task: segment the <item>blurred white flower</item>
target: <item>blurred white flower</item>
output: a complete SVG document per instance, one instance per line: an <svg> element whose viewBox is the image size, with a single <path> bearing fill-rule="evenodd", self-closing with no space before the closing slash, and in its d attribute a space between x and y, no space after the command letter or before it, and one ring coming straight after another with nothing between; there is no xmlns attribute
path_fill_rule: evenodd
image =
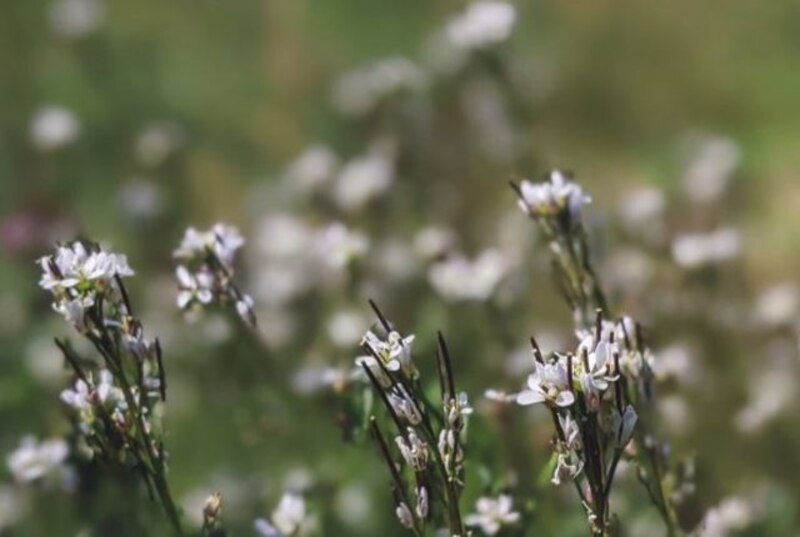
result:
<svg viewBox="0 0 800 537"><path fill-rule="evenodd" d="M786 409L790 407L797 397L798 390L793 369L784 364L772 364L771 368L767 366L751 379L748 388L749 394L749 402L735 415L734 422L739 430L744 433L755 433Z"/></svg>
<svg viewBox="0 0 800 537"><path fill-rule="evenodd" d="M413 243L415 252L421 259L426 260L434 259L441 256L453 247L456 241L456 235L452 229L442 226L431 225L420 229L414 236Z"/></svg>
<svg viewBox="0 0 800 537"><path fill-rule="evenodd" d="M54 105L49 105L41 108L35 113L30 126L30 136L35 146L42 151L50 151L58 149L71 143L76 140L80 132L80 122L73 112L63 107Z"/></svg>
<svg viewBox="0 0 800 537"><path fill-rule="evenodd" d="M792 282L786 282L769 287L758 295L754 308L754 316L756 321L767 326L776 326L787 325L797 320L800 313L800 287Z"/></svg>
<svg viewBox="0 0 800 537"><path fill-rule="evenodd" d="M318 232L315 238L316 251L322 262L329 264L332 268L339 269L345 267L351 262L364 256L369 248L369 240L365 234L359 231L349 229L343 224L338 222L329 225Z"/></svg>
<svg viewBox="0 0 800 537"><path fill-rule="evenodd" d="M309 523L306 512L305 501L300 495L289 493L284 494L274 512L272 513L271 522L261 518L254 521L254 527L260 536L265 537L292 537L296 535Z"/></svg>
<svg viewBox="0 0 800 537"><path fill-rule="evenodd" d="M724 193L740 161L740 149L732 140L724 138L713 139L702 144L685 172L682 185L688 197L695 202L711 202L719 199Z"/></svg>
<svg viewBox="0 0 800 537"><path fill-rule="evenodd" d="M363 155L348 161L339 174L332 193L333 198L339 207L347 211L355 211L363 207L366 203L387 191L394 180L395 174L392 149L373 148Z"/></svg>
<svg viewBox="0 0 800 537"><path fill-rule="evenodd" d="M176 258L189 260L194 259L204 259L208 251L213 252L219 260L227 269L231 270L235 253L244 243L244 239L235 227L216 222L208 231L199 231L192 226L187 229L178 248L174 250L173 254Z"/></svg>
<svg viewBox="0 0 800 537"><path fill-rule="evenodd" d="M316 144L304 151L294 162L290 164L286 172L286 178L292 186L303 192L308 192L317 190L332 180L339 162L335 153L327 146L320 144Z"/></svg>
<svg viewBox="0 0 800 537"><path fill-rule="evenodd" d="M735 534L740 530L744 529L753 521L754 515L753 509L749 501L741 497L732 497L724 500L717 506L707 511L703 519L698 527L697 537L730 537Z"/></svg>
<svg viewBox="0 0 800 537"><path fill-rule="evenodd" d="M370 492L362 485L352 484L343 487L339 487L334 503L336 512L339 518L352 527L364 528L372 513L372 500Z"/></svg>
<svg viewBox="0 0 800 537"><path fill-rule="evenodd" d="M486 497L480 497L476 503L476 512L465 516L464 521L468 526L479 527L484 534L492 536L498 533L502 527L515 524L520 520L520 514L513 510L513 499L510 495L504 494L496 498Z"/></svg>
<svg viewBox="0 0 800 537"><path fill-rule="evenodd" d="M739 255L741 248L741 241L739 233L733 228L721 228L709 233L697 233L680 235L674 239L672 246L673 259L682 267L689 269L693 269L709 265L721 263L733 259Z"/></svg>
<svg viewBox="0 0 800 537"><path fill-rule="evenodd" d="M279 213L266 216L256 227L255 236L255 246L256 252L270 258L289 258L299 256L306 252L312 236L312 231L309 226L294 215Z"/></svg>
<svg viewBox="0 0 800 537"><path fill-rule="evenodd" d="M105 6L98 0L54 0L51 5L49 14L51 26L56 33L66 38L77 38L91 33L101 25L105 17Z"/></svg>
<svg viewBox="0 0 800 537"><path fill-rule="evenodd" d="M351 348L359 343L363 335L368 328L370 323L368 319L362 314L360 310L353 309L337 310L328 320L326 324L326 329L328 336L334 345L341 348Z"/></svg>
<svg viewBox="0 0 800 537"><path fill-rule="evenodd" d="M461 256L454 256L431 266L428 275L429 282L440 295L447 300L456 301L465 300L484 301L490 298L498 285L507 274L509 269L509 263L498 251L491 249L482 252L473 262Z"/></svg>
<svg viewBox="0 0 800 537"><path fill-rule="evenodd" d="M402 57L389 57L363 68L350 72L337 81L332 90L332 101L337 110L344 114L351 115L361 115L369 112L388 97L399 92L418 90L425 87L426 82L425 72L409 59Z"/></svg>
<svg viewBox="0 0 800 537"><path fill-rule="evenodd" d="M445 37L455 47L466 50L478 49L494 45L507 40L510 36L517 17L516 9L510 4L505 2L492 0L482 0L472 4L463 12L449 21L445 29Z"/></svg>
<svg viewBox="0 0 800 537"><path fill-rule="evenodd" d="M696 384L702 380L702 373L699 369L698 363L695 354L690 346L684 343L676 343L658 351L655 358L652 362L652 369L657 379L664 381L673 378L681 385L689 386Z"/></svg>
<svg viewBox="0 0 800 537"><path fill-rule="evenodd" d="M32 436L26 436L22 440L18 448L7 457L7 466L17 482L26 483L38 480L52 475L63 474L65 467L64 463L69 453L68 444L62 439L58 438L39 442Z"/></svg>
<svg viewBox="0 0 800 537"><path fill-rule="evenodd" d="M662 190L653 186L639 186L626 190L619 202L618 209L621 221L628 233L641 237L651 242L660 242L664 235L664 223L663 218L666 205L666 196Z"/></svg>
<svg viewBox="0 0 800 537"><path fill-rule="evenodd" d="M145 126L138 135L135 144L135 152L139 163L148 168L154 168L160 165L182 145L184 140L184 133L179 125L170 121L153 121Z"/></svg>
<svg viewBox="0 0 800 537"><path fill-rule="evenodd" d="M380 276L392 282L399 282L406 281L413 277L420 269L419 263L410 245L398 238L387 237L381 241L373 257L375 264Z"/></svg>
<svg viewBox="0 0 800 537"><path fill-rule="evenodd" d="M183 310L193 303L208 304L212 302L214 297L213 291L214 277L210 271L199 271L193 275L184 265L179 265L175 272L178 283L177 307Z"/></svg>
<svg viewBox="0 0 800 537"><path fill-rule="evenodd" d="M321 391L331 389L336 392L345 387L350 380L356 377L359 372L358 370L348 370L327 365L311 363L303 366L296 371L292 378L291 384L294 391L301 395L311 395Z"/></svg>
<svg viewBox="0 0 800 537"><path fill-rule="evenodd" d="M161 214L164 204L163 194L161 186L154 182L143 178L134 178L122 185L119 191L119 202L123 212L132 218L146 220L151 219Z"/></svg>

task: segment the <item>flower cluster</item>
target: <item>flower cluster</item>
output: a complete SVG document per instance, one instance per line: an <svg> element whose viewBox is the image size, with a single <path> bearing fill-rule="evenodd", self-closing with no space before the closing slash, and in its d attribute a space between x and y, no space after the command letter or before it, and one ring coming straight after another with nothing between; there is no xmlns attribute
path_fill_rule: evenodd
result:
<svg viewBox="0 0 800 537"><path fill-rule="evenodd" d="M541 183L533 183L524 179L519 186L519 194L520 198L518 202L520 208L532 217L540 219L568 219L573 222L579 220L583 206L591 202L591 198L584 194L581 188L577 183L570 181L564 173L558 170L553 170L549 176L549 180Z"/></svg>
<svg viewBox="0 0 800 537"><path fill-rule="evenodd" d="M210 230L200 231L191 227L187 229L179 247L172 254L183 263L177 266L176 272L179 288L177 304L180 309L206 306L212 303L234 302L238 315L251 326L255 326L256 320L253 308L254 302L250 296L241 292L233 280L234 269L233 264L237 250L244 244L244 240L236 228L217 223Z"/></svg>
<svg viewBox="0 0 800 537"><path fill-rule="evenodd" d="M516 397L517 403L524 406L540 403L546 405L550 410L557 433L555 445L555 466L552 482L557 485L566 480L573 480L591 516L595 533L601 534L608 519L608 497L618 463L633 435L637 414L632 403L637 397L629 392L629 387L639 385L646 366L640 364L623 369L621 359L624 352L627 362L642 361L642 356L638 349L631 347L631 336L626 335L628 320L615 323L604 321L599 311L594 331L579 330L579 344L574 352L553 354L546 358L533 339L534 372L528 378L527 385Z"/></svg>
<svg viewBox="0 0 800 537"><path fill-rule="evenodd" d="M161 348L158 340L146 338L143 326L134 313L122 278L133 275L125 256L106 251L94 244L75 242L70 245L57 247L55 254L41 258L42 276L39 285L53 296L53 308L62 314L92 346L102 360L102 368L93 360L80 356L67 341L55 340L76 378L74 385L61 393L61 399L72 411L78 430L93 456L108 464L119 465L140 475L152 497L158 497L177 535L182 535L177 512L166 482L166 454L157 417L166 398L166 385Z"/></svg>
<svg viewBox="0 0 800 537"><path fill-rule="evenodd" d="M451 535L467 535L460 511L459 502L463 481L464 462L463 435L466 425L466 419L472 412L465 393L456 393L448 349L440 333L438 341L438 365L441 393L441 407L437 408L429 403L420 385L419 372L412 359L411 348L414 336L400 336L375 305L371 303L386 334L383 338L368 330L361 344L369 355L356 358L356 364L361 367L386 408L396 431L395 443L399 454L399 465L374 416L370 417L371 432L392 477L392 488L396 502L395 513L401 525L421 537L429 523L446 525ZM442 509L432 509L431 503L435 499L442 501Z"/></svg>
<svg viewBox="0 0 800 537"><path fill-rule="evenodd" d="M52 294L54 310L62 314L75 329L82 333L91 329L92 324L99 320L91 315L98 301L115 302L119 288L116 284L121 278L131 276L135 273L128 265L126 256L108 252L95 245L89 245L77 240L71 244L57 247L55 254L41 257L38 262L43 270L39 285Z"/></svg>

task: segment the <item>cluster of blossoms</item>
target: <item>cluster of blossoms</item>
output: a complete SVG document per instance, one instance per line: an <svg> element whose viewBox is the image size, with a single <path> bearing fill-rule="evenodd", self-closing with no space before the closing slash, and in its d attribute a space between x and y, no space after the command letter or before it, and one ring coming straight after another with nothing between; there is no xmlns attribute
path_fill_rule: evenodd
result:
<svg viewBox="0 0 800 537"><path fill-rule="evenodd" d="M140 474L152 497L158 496L178 535L182 535L177 512L166 482L166 454L157 417L166 398L166 384L161 349L158 339L146 339L142 323L135 317L123 279L133 275L125 257L102 249L97 245L77 241L69 245L58 247L54 255L45 256L39 260L42 270L40 286L51 294L54 308L90 343L101 359L102 367L94 360L80 356L67 341L55 340L76 378L73 387L62 392L61 399L72 411L77 427L92 455L106 463L119 465Z"/></svg>
<svg viewBox="0 0 800 537"><path fill-rule="evenodd" d="M236 228L217 223L210 230L200 231L191 227L187 229L180 245L172 254L182 262L175 270L179 286L177 305L182 309L206 306L213 303L221 303L234 302L236 310L240 317L251 326L255 326L256 318L253 309L253 300L249 295L242 293L233 281L234 268L233 263L237 250L244 244L244 240Z"/></svg>
<svg viewBox="0 0 800 537"><path fill-rule="evenodd" d="M419 372L412 358L413 335L404 337L393 328L376 306L372 304L386 335L382 337L368 330L361 343L367 354L356 359L356 364L361 367L383 403L396 430L395 444L400 455L398 463L374 416L370 417L371 432L390 472L396 505L395 512L401 524L418 536L424 535L427 525L446 526L451 535L467 535L459 506L460 493L463 486L463 435L466 425L466 419L472 412L465 393L456 393L449 354L441 333L438 342L438 368L441 392L441 407L437 408L429 403L422 390ZM437 510L431 508L432 501L440 501L443 509Z"/></svg>
<svg viewBox="0 0 800 537"><path fill-rule="evenodd" d="M53 295L53 309L63 315L67 321L81 333L87 332L98 319L90 314L99 301L114 302L118 288L114 284L122 278L133 275L133 270L129 267L125 256L107 252L94 245L88 245L78 240L70 245L57 247L55 254L42 257L38 261L42 269L42 274L39 285Z"/></svg>

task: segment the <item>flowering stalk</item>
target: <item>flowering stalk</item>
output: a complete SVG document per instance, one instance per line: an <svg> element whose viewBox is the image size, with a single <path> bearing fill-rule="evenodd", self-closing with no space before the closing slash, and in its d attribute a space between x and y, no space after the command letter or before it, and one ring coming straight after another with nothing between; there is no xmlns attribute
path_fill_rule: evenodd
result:
<svg viewBox="0 0 800 537"><path fill-rule="evenodd" d="M467 417L472 412L465 394L456 392L449 353L442 335L438 335L437 359L441 399L441 404L438 408L427 400L419 380L419 373L412 359L411 350L414 336L403 337L395 330L374 303L370 302L386 335L384 339L369 330L361 342L368 355L357 358L356 362L379 396L396 430L395 442L401 455L399 468L374 415L370 417L370 428L380 452L390 471L397 516L401 524L419 537L424 535L429 521L438 523L441 516L451 535L467 535L459 504L463 483L464 454L462 441ZM436 501L443 509L432 509Z"/></svg>
<svg viewBox="0 0 800 537"><path fill-rule="evenodd" d="M518 204L539 226L548 241L564 296L573 310L580 344L575 354L558 355L547 363L534 343L535 373L529 378L529 389L518 395L518 403L546 402L551 410L558 435L556 450L558 454L555 482L560 480L559 472L563 471L574 480L582 472L586 487L579 484L577 489L589 512L590 523L597 535L603 535L608 518L608 501L618 462L628 450L637 467L637 474L662 517L670 537L678 532L676 518L666 487L667 477L666 445L656 440L648 421L653 412L652 353L645 345L640 325L626 316L616 323L603 319L603 313L610 311L589 254L587 236L582 220L582 207L591 201L577 184L558 171L553 171L547 182L536 184L526 181L511 185L518 196ZM630 449L625 449L631 439Z"/></svg>
<svg viewBox="0 0 800 537"><path fill-rule="evenodd" d="M133 275L125 256L107 252L95 244L76 241L69 245L57 247L55 254L39 259L43 273L39 285L52 294L54 307L78 332L90 342L102 359L102 367L78 356L67 341L54 340L76 376L75 386L62 392L61 399L75 412L75 420L93 455L113 464L118 464L139 473L151 497L157 496L176 536L184 536L179 516L167 482L167 458L158 416L166 398L166 382L161 348L157 339L146 339L141 322L135 317L123 279Z"/></svg>

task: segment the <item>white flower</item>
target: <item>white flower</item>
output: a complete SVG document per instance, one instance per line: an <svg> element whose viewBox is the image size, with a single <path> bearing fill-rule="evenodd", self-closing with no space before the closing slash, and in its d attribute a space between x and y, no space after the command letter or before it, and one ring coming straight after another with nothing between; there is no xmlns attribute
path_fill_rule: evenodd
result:
<svg viewBox="0 0 800 537"><path fill-rule="evenodd" d="M94 298L90 295L79 297L74 299L57 302L53 304L53 309L64 316L66 321L74 327L78 332L83 333L87 331L86 318L86 311L94 305Z"/></svg>
<svg viewBox="0 0 800 537"><path fill-rule="evenodd" d="M213 251L226 267L230 268L232 266L235 252L245 243L237 228L218 223L212 227L211 232L214 239L212 246Z"/></svg>
<svg viewBox="0 0 800 537"><path fill-rule="evenodd" d="M429 505L428 494L427 490L423 485L416 490L417 496L417 501L416 512L418 517L422 519L426 519L429 511Z"/></svg>
<svg viewBox="0 0 800 537"><path fill-rule="evenodd" d="M399 57L388 57L373 64L351 72L342 77L334 86L332 92L332 100L335 107L343 114L356 116L368 113L384 100L394 94L406 91L413 91L426 87L426 74L414 63L407 58Z"/></svg>
<svg viewBox="0 0 800 537"><path fill-rule="evenodd" d="M511 525L517 523L520 519L520 513L513 511L513 498L509 495L504 494L496 498L484 497L479 498L476 503L476 513L470 514L464 518L464 522L469 526L479 527L483 533L491 536L497 534L503 526Z"/></svg>
<svg viewBox="0 0 800 537"><path fill-rule="evenodd" d="M369 326L369 322L359 310L352 310L349 309L336 311L326 322L326 331L330 339L335 346L342 348L351 348L359 342L361 337L365 330Z"/></svg>
<svg viewBox="0 0 800 537"><path fill-rule="evenodd" d="M284 535L289 537L295 534L303 525L306 519L306 508L304 498L297 494L289 493L285 493L282 497L278 505L272 514L272 521L275 527Z"/></svg>
<svg viewBox="0 0 800 537"><path fill-rule="evenodd" d="M369 241L366 235L361 232L349 229L343 224L337 222L329 225L321 230L316 237L316 248L322 260L337 269L345 267L353 260L363 257L369 247Z"/></svg>
<svg viewBox="0 0 800 537"><path fill-rule="evenodd" d="M397 507L395 511L397 517L402 526L408 529L413 528L414 524L413 520L413 516L407 504L403 502L400 502Z"/></svg>
<svg viewBox="0 0 800 537"><path fill-rule="evenodd" d="M310 147L299 156L289 167L286 173L287 180L295 187L304 192L317 190L332 179L339 160L334 152L325 145L318 144Z"/></svg>
<svg viewBox="0 0 800 537"><path fill-rule="evenodd" d="M594 347L594 336L589 336L582 341L578 348L575 366L575 375L579 378L583 392L589 399L590 404L598 401L601 396L609 387L609 383L617 380L618 376L612 373L614 368L613 355L618 352L616 344L610 344L605 341L601 341Z"/></svg>
<svg viewBox="0 0 800 537"><path fill-rule="evenodd" d="M386 340L382 340L371 331L367 331L362 340L362 344L366 345L371 348L380 360L384 367L389 371L395 372L401 370L411 377L416 377L418 373L416 367L412 361L411 350L415 335L411 335L404 337L395 331L389 333Z"/></svg>
<svg viewBox="0 0 800 537"><path fill-rule="evenodd" d="M577 422L568 414L560 414L559 412L558 417L560 426L564 436L564 447L573 451L579 449L581 445L580 430Z"/></svg>
<svg viewBox="0 0 800 537"><path fill-rule="evenodd" d="M269 522L263 518L259 518L254 520L253 525L255 530L260 537L285 537Z"/></svg>
<svg viewBox="0 0 800 537"><path fill-rule="evenodd" d="M394 411L399 417L403 418L412 425L418 425L422 420L422 416L419 409L406 390L402 385L398 385L398 392L392 392L388 394L389 401Z"/></svg>
<svg viewBox="0 0 800 537"><path fill-rule="evenodd" d="M383 389L389 389L392 385L392 380L387 374L384 367L383 368L377 359L372 356L369 355L365 356L360 356L356 358L355 362L359 369L359 374L365 366L375 378L378 383Z"/></svg>
<svg viewBox="0 0 800 537"><path fill-rule="evenodd" d="M256 318L253 310L254 306L253 298L249 295L245 294L236 302L236 311L242 320L252 327L254 327L256 323Z"/></svg>
<svg viewBox="0 0 800 537"><path fill-rule="evenodd" d="M42 270L42 275L39 282L40 286L53 294L54 301L52 305L53 309L59 313L79 332L83 333L87 331L87 311L95 304L97 296L109 297L115 302L119 301L116 295L107 293L114 285L114 278L131 276L135 272L128 266L127 258L123 255L108 252L99 248L89 251L83 243L76 241L70 245L57 247L55 254L41 257L38 262Z"/></svg>
<svg viewBox="0 0 800 537"><path fill-rule="evenodd" d="M559 452L557 455L557 462L550 482L558 487L564 480L573 480L579 475L583 468L583 461L572 452Z"/></svg>
<svg viewBox="0 0 800 537"><path fill-rule="evenodd" d="M615 436L618 448L624 448L628 443L633 435L634 429L638 419L638 416L633 406L627 405L621 418L617 412L614 413Z"/></svg>
<svg viewBox="0 0 800 537"><path fill-rule="evenodd" d="M673 242L672 251L674 260L682 267L692 269L724 262L734 258L739 255L741 248L741 240L738 232L730 228L722 228L707 234L700 233L679 235Z"/></svg>
<svg viewBox="0 0 800 537"><path fill-rule="evenodd" d="M51 24L55 32L64 37L75 38L89 34L98 28L105 16L105 11L102 4L97 0L55 0L51 6L49 15Z"/></svg>
<svg viewBox="0 0 800 537"><path fill-rule="evenodd" d="M724 138L710 140L701 145L694 158L686 170L682 182L683 189L691 200L699 203L712 202L719 199L725 192L740 161L741 151L734 141Z"/></svg>
<svg viewBox="0 0 800 537"><path fill-rule="evenodd" d="M492 389L487 389L484 393L484 397L489 400L494 401L500 403L511 403L516 402L519 393L507 393L500 390Z"/></svg>
<svg viewBox="0 0 800 537"><path fill-rule="evenodd" d="M483 48L500 43L508 39L511 34L517 15L515 9L512 5L505 2L491 0L477 1L461 14L451 20L445 28L445 36L448 41L457 48L466 50Z"/></svg>
<svg viewBox="0 0 800 537"><path fill-rule="evenodd" d="M50 151L58 149L72 143L78 136L80 132L80 124L76 116L68 109L58 106L45 106L37 111L31 123L30 134L33 142L40 151Z"/></svg>
<svg viewBox="0 0 800 537"><path fill-rule="evenodd" d="M551 172L549 182L535 183L525 180L520 185L521 198L518 202L521 209L528 214L535 217L555 217L566 210L573 220L579 220L583 206L591 202L591 198L584 194L581 188L578 184L568 180L562 172L556 170Z"/></svg>
<svg viewBox="0 0 800 537"><path fill-rule="evenodd" d="M7 457L8 467L17 482L23 483L35 481L63 469L63 464L68 455L69 451L67 444L63 439L57 439L47 440L40 443L32 436L27 436L22 439L19 447Z"/></svg>
<svg viewBox="0 0 800 537"><path fill-rule="evenodd" d="M184 140L184 134L180 125L169 121L157 120L145 125L137 137L135 144L135 151L138 161L147 168L155 168L161 164L180 147Z"/></svg>
<svg viewBox="0 0 800 537"><path fill-rule="evenodd" d="M210 230L200 232L192 227L187 229L180 245L173 253L176 258L185 259L204 259L208 252L212 252L227 269L231 270L236 251L245 243L237 228L220 223L216 223Z"/></svg>
<svg viewBox="0 0 800 537"><path fill-rule="evenodd" d="M469 404L468 397L465 392L460 392L455 399L452 399L446 403L445 407L448 424L452 427L456 425L459 421L473 413L473 409Z"/></svg>
<svg viewBox="0 0 800 537"><path fill-rule="evenodd" d="M424 471L428 464L429 458L429 451L426 443L418 437L415 431L410 426L407 430L407 439L402 436L397 436L395 441L405 462L415 471Z"/></svg>
<svg viewBox="0 0 800 537"><path fill-rule="evenodd" d="M509 264L503 255L495 250L491 249L483 252L473 262L459 256L455 256L431 266L428 276L430 283L443 298L454 301L462 300L485 301L490 297L509 270Z"/></svg>
<svg viewBox="0 0 800 537"><path fill-rule="evenodd" d="M75 409L81 411L86 410L91 408L90 393L90 389L87 383L80 379L77 380L73 389L66 389L62 391L60 397L66 404Z"/></svg>
<svg viewBox="0 0 800 537"><path fill-rule="evenodd" d="M395 173L393 158L393 150L389 148L375 147L366 154L350 160L341 171L334 186L332 194L334 200L338 206L347 211L356 211L363 207L366 203L387 191L394 180Z"/></svg>
<svg viewBox="0 0 800 537"><path fill-rule="evenodd" d="M177 304L180 309L184 309L193 302L198 302L201 304L208 304L212 302L214 296L213 294L214 276L209 270L200 270L193 275L185 266L181 265L176 268L176 275L179 285L179 291L177 297Z"/></svg>
<svg viewBox="0 0 800 537"><path fill-rule="evenodd" d="M554 404L561 407L568 407L574 403L575 398L569 385L567 367L560 355L555 362L542 364L537 361L534 362L534 373L528 377L527 388L522 390L517 396L516 402L521 405L530 405L544 402L548 404Z"/></svg>

